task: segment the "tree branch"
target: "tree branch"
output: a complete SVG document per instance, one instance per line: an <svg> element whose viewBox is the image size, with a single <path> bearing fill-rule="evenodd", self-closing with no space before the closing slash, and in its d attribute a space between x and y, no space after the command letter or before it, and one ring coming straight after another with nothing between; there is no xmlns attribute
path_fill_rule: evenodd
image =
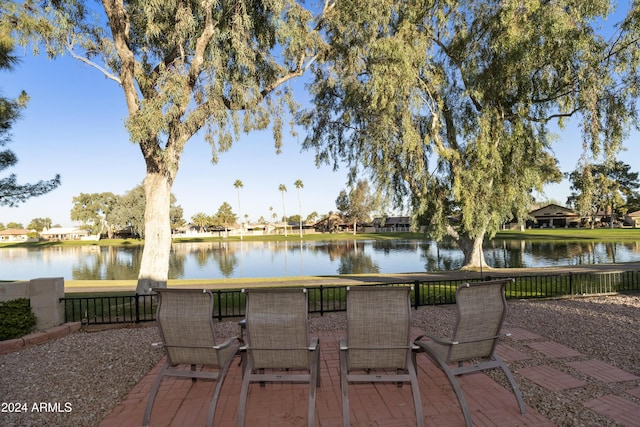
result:
<svg viewBox="0 0 640 427"><path fill-rule="evenodd" d="M67 45L67 50L71 56L75 59L84 63L98 70L108 78L118 83L118 84L122 84L122 83L119 77L111 73L103 67L92 61L75 53L72 48L74 47L70 44Z"/></svg>

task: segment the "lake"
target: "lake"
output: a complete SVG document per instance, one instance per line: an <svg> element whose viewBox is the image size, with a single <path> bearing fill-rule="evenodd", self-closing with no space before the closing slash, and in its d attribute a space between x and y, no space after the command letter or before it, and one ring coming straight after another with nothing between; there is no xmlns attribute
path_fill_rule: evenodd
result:
<svg viewBox="0 0 640 427"><path fill-rule="evenodd" d="M458 269L463 263L462 253L453 245L420 240L343 240L338 241L282 242L237 242L174 243L172 247L169 274L169 279L241 278L386 273L409 273ZM63 277L68 280L91 280L136 279L142 254L142 246L58 246L39 248L0 248L0 280L26 280L38 277ZM640 241L620 243L600 242L541 242L506 240L493 240L485 244L485 259L490 266L504 268L540 267L640 261Z"/></svg>

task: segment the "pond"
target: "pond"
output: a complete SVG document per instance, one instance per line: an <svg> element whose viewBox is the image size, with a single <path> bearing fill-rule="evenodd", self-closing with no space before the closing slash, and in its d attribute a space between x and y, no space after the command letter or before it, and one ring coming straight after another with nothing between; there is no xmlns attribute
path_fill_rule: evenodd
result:
<svg viewBox="0 0 640 427"><path fill-rule="evenodd" d="M337 241L283 242L237 242L173 243L169 273L169 279L243 278L295 276L307 275L312 276L343 274L409 273L458 269L462 265L463 255L454 245L421 240L342 240ZM87 246L57 246L41 248L0 248L0 280L26 280L38 277L63 277L68 280L95 280L136 279L143 248L139 246ZM506 240L493 240L485 244L485 259L490 266L504 268L539 267L640 261L640 241L620 243L600 242L541 242Z"/></svg>

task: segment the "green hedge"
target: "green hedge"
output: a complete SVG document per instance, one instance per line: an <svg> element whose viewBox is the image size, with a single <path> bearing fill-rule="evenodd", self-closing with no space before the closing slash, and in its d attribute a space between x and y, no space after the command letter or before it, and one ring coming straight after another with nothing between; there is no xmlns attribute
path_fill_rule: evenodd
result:
<svg viewBox="0 0 640 427"><path fill-rule="evenodd" d="M30 300L26 298L19 298L19 299L2 302L0 302L0 341L10 339L19 338L32 332L36 324L36 318L31 309L30 304Z"/></svg>

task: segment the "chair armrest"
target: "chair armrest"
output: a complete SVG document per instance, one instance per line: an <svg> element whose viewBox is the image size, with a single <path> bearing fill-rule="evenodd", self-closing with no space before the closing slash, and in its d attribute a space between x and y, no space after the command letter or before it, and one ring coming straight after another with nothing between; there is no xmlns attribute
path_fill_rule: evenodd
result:
<svg viewBox="0 0 640 427"><path fill-rule="evenodd" d="M314 351L318 349L319 347L319 338L315 337L311 339L311 345L309 346L309 350L312 351Z"/></svg>
<svg viewBox="0 0 640 427"><path fill-rule="evenodd" d="M495 336L485 337L469 340L452 342L452 344L461 344L474 343L478 342L494 340L506 336L505 334L500 334Z"/></svg>
<svg viewBox="0 0 640 427"><path fill-rule="evenodd" d="M425 337L439 345L448 346L458 344L458 342L451 341L451 340L426 334L418 336L414 340L414 345L421 345L418 343L422 340L421 339Z"/></svg>
<svg viewBox="0 0 640 427"><path fill-rule="evenodd" d="M221 350L230 347L234 341L237 341L241 346L244 345L244 341L240 338L236 336L235 336L226 340L226 341L219 345L214 346L213 348L217 350Z"/></svg>
<svg viewBox="0 0 640 427"><path fill-rule="evenodd" d="M342 337L339 340L339 349L340 351L344 351L348 350L348 347L346 343L346 338Z"/></svg>

